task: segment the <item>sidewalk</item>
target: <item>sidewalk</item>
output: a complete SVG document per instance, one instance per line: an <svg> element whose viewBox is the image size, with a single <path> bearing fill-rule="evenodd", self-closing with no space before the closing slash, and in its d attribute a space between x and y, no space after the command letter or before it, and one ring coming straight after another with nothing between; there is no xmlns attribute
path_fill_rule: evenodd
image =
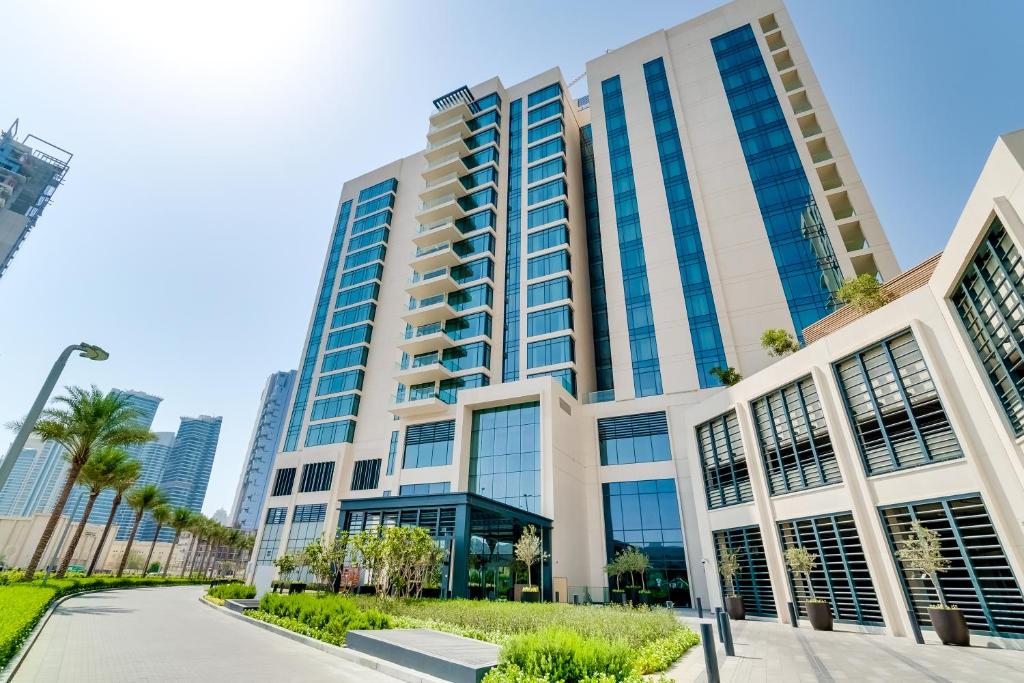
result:
<svg viewBox="0 0 1024 683"><path fill-rule="evenodd" d="M982 681L1024 681L1024 651L1007 650L990 647L959 648L935 644L917 645L913 639L857 633L850 631L816 632L805 623L796 629L786 624L756 621L732 621L732 628L736 657L726 657L715 627L721 681L725 683L814 682L850 681L855 683L930 681L937 683L974 683ZM706 681L702 647L692 649L668 674L675 682L686 683ZM700 621L694 616L680 616L680 621L699 632ZM702 622L714 625L714 620L705 618Z"/></svg>

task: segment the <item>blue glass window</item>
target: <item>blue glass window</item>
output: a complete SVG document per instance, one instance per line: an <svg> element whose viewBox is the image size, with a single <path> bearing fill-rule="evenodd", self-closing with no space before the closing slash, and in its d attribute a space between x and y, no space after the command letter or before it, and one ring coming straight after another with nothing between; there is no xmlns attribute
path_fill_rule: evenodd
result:
<svg viewBox="0 0 1024 683"><path fill-rule="evenodd" d="M564 200L535 209L529 210L527 214L527 227L530 229L560 220L568 220L568 207Z"/></svg>
<svg viewBox="0 0 1024 683"><path fill-rule="evenodd" d="M287 507L268 508L265 523L262 530L262 534L257 552L257 565L271 565L276 556L287 515Z"/></svg>
<svg viewBox="0 0 1024 683"><path fill-rule="evenodd" d="M326 266L321 281L313 322L307 340L306 349L300 370L294 401L288 423L283 451L296 451L305 413L320 346L325 328L342 249L346 234L352 203L347 201L342 204L332 238Z"/></svg>
<svg viewBox="0 0 1024 683"><path fill-rule="evenodd" d="M573 339L569 335L530 343L527 344L527 356L528 368L532 368L571 362L575 360Z"/></svg>
<svg viewBox="0 0 1024 683"><path fill-rule="evenodd" d="M450 492L450 482L434 482L430 483L406 484L399 487L399 496L428 495L433 495L446 494Z"/></svg>
<svg viewBox="0 0 1024 683"><path fill-rule="evenodd" d="M339 284L339 288L342 289L356 285L371 280L378 280L382 279L383 265L378 263L370 266L366 266L355 270L344 273Z"/></svg>
<svg viewBox="0 0 1024 683"><path fill-rule="evenodd" d="M365 321L373 321L376 311L376 304L372 303L367 303L336 311L332 314L331 325L331 330Z"/></svg>
<svg viewBox="0 0 1024 683"><path fill-rule="evenodd" d="M529 313L527 320L527 330L528 336L537 336L553 332L572 329L573 323L572 309L567 305L563 305L552 308Z"/></svg>
<svg viewBox="0 0 1024 683"><path fill-rule="evenodd" d="M994 218L984 239L979 246L951 298L1014 433L1018 437L1024 435L1024 330L1019 322L1024 316L1024 268L1018 248L998 218Z"/></svg>
<svg viewBox="0 0 1024 683"><path fill-rule="evenodd" d="M571 299L571 285L567 276L529 285L527 293L528 306L538 306L564 299Z"/></svg>
<svg viewBox="0 0 1024 683"><path fill-rule="evenodd" d="M498 158L498 151L496 147L490 147L462 158L468 170L488 163L497 162Z"/></svg>
<svg viewBox="0 0 1024 683"><path fill-rule="evenodd" d="M341 330L330 333L327 338L326 349L331 350L362 343L369 343L372 335L372 326L366 324L355 327Z"/></svg>
<svg viewBox="0 0 1024 683"><path fill-rule="evenodd" d="M527 140L529 145L533 143L556 134L561 134L563 130L562 119L555 119L535 127L528 130Z"/></svg>
<svg viewBox="0 0 1024 683"><path fill-rule="evenodd" d="M614 388L605 284L603 265L603 250L601 240L601 230L591 125L587 124L580 129L580 137L588 261L596 386L596 391L608 391Z"/></svg>
<svg viewBox="0 0 1024 683"><path fill-rule="evenodd" d="M285 549L285 554L301 554L308 545L321 536L326 512L326 504L295 505L288 539ZM308 581L313 578L308 568L303 567L295 572L294 580L301 581Z"/></svg>
<svg viewBox="0 0 1024 683"><path fill-rule="evenodd" d="M351 233L354 236L359 235L369 230L389 225L392 217L392 211L387 210L353 222Z"/></svg>
<svg viewBox="0 0 1024 683"><path fill-rule="evenodd" d="M557 137L528 148L528 163L531 164L544 158L565 152L565 143L563 137Z"/></svg>
<svg viewBox="0 0 1024 683"><path fill-rule="evenodd" d="M454 373L481 367L487 368L490 364L490 345L482 341L443 350L442 355L442 365Z"/></svg>
<svg viewBox="0 0 1024 683"><path fill-rule="evenodd" d="M732 591L744 599L744 606L747 614L766 617L777 617L768 564L759 525L745 526L713 531L716 559L720 566L723 559L723 550L731 550L737 552L741 570L732 579ZM723 595L728 595L729 588L722 576L720 584Z"/></svg>
<svg viewBox="0 0 1024 683"><path fill-rule="evenodd" d="M452 461L452 455L455 424L454 420L443 421L409 426L406 430L402 465L404 469L449 465Z"/></svg>
<svg viewBox="0 0 1024 683"><path fill-rule="evenodd" d="M364 346L359 346L332 353L325 354L320 371L324 373L351 367L365 366L368 354L368 347Z"/></svg>
<svg viewBox="0 0 1024 683"><path fill-rule="evenodd" d="M452 246L453 251L462 258L466 258L477 254L494 253L495 239L493 233L488 232L479 234L471 238L455 242Z"/></svg>
<svg viewBox="0 0 1024 683"><path fill-rule="evenodd" d="M470 108L475 112L481 112L493 106L501 105L501 97L495 92L474 101Z"/></svg>
<svg viewBox="0 0 1024 683"><path fill-rule="evenodd" d="M528 108L531 108L555 97L561 95L561 87L560 83L554 83L540 90L533 92L528 95L527 104Z"/></svg>
<svg viewBox="0 0 1024 683"><path fill-rule="evenodd" d="M540 411L538 402L527 403L473 411L469 471L469 491L535 513L540 513Z"/></svg>
<svg viewBox="0 0 1024 683"><path fill-rule="evenodd" d="M455 340L460 340L478 336L490 336L491 332L491 315L485 312L481 312L447 320L444 324L444 331L451 338Z"/></svg>
<svg viewBox="0 0 1024 683"><path fill-rule="evenodd" d="M358 219L385 209L393 208L395 197L392 193L358 205L354 217Z"/></svg>
<svg viewBox="0 0 1024 683"><path fill-rule="evenodd" d="M633 547L648 556L650 563L645 584L652 590L652 600L659 602L670 600L678 606L690 605L689 584L681 523L674 479L662 479L606 483L602 485L603 494L607 557L610 562L619 553Z"/></svg>
<svg viewBox="0 0 1024 683"><path fill-rule="evenodd" d="M353 305L362 302L377 299L379 294L380 284L373 282L340 292L336 297L335 308L340 308Z"/></svg>
<svg viewBox="0 0 1024 683"><path fill-rule="evenodd" d="M316 395L319 396L349 391L362 390L364 375L364 370L351 370L328 375L323 375L319 378L317 386Z"/></svg>
<svg viewBox="0 0 1024 683"><path fill-rule="evenodd" d="M352 236L349 241L347 248L350 253L379 243L385 243L389 241L390 231L388 228L382 228L357 236Z"/></svg>
<svg viewBox="0 0 1024 683"><path fill-rule="evenodd" d="M528 189L528 205L532 206L567 194L566 184L564 179L559 179Z"/></svg>
<svg viewBox="0 0 1024 683"><path fill-rule="evenodd" d="M481 229L493 228L495 223L495 213L489 209L471 215L456 221L456 226L464 235Z"/></svg>
<svg viewBox="0 0 1024 683"><path fill-rule="evenodd" d="M467 121L467 125L470 130L473 131L479 130L493 124L500 124L500 119L501 121L499 110L494 110L476 117Z"/></svg>
<svg viewBox="0 0 1024 683"><path fill-rule="evenodd" d="M842 275L796 148L752 29L747 25L712 39L712 46L763 219L794 325L801 339L804 328L833 311L833 294L842 283Z"/></svg>
<svg viewBox="0 0 1024 683"><path fill-rule="evenodd" d="M907 330L839 361L834 366L866 472L869 476L963 457L963 453L939 398L937 391L913 334Z"/></svg>
<svg viewBox="0 0 1024 683"><path fill-rule="evenodd" d="M357 199L358 203L362 203L379 195L388 192L395 192L397 189L397 181L394 177L393 178L383 181L363 190L359 194Z"/></svg>
<svg viewBox="0 0 1024 683"><path fill-rule="evenodd" d="M463 210L468 211L488 205L497 205L497 192L492 188L487 188L473 193L457 200Z"/></svg>
<svg viewBox="0 0 1024 683"><path fill-rule="evenodd" d="M601 465L623 465L672 460L666 415L663 411L640 414L598 419L598 430Z"/></svg>
<svg viewBox="0 0 1024 683"><path fill-rule="evenodd" d="M384 261L387 250L386 245L383 244L378 246L353 253L351 247L345 260L343 268L346 270L378 261Z"/></svg>
<svg viewBox="0 0 1024 683"><path fill-rule="evenodd" d="M396 457L399 432L396 430L391 433L386 474L389 476L393 475Z"/></svg>
<svg viewBox="0 0 1024 683"><path fill-rule="evenodd" d="M519 380L519 353L520 323L519 299L521 272L521 211L522 161L522 99L517 99L510 104L509 154L506 237L505 293L504 298L505 309L503 327L502 382L509 382Z"/></svg>
<svg viewBox="0 0 1024 683"><path fill-rule="evenodd" d="M311 420L320 420L329 419L346 416L354 416L358 414L359 400L359 394L345 394L340 396L324 399L314 400L311 413Z"/></svg>
<svg viewBox="0 0 1024 683"><path fill-rule="evenodd" d="M533 279L570 269L570 259L568 251L562 250L555 252L535 257L528 259L527 267L529 279Z"/></svg>
<svg viewBox="0 0 1024 683"><path fill-rule="evenodd" d="M354 437L355 425L354 420L339 420L332 422L328 422L310 425L307 431L305 443L306 447L338 443L351 443Z"/></svg>
<svg viewBox="0 0 1024 683"><path fill-rule="evenodd" d="M486 167L488 168L473 172L460 178L461 184L468 190L489 183L497 184L498 178L497 169L493 166Z"/></svg>
<svg viewBox="0 0 1024 683"><path fill-rule="evenodd" d="M528 253L531 253L555 247L569 244L569 235L567 225L560 225L551 228L532 233L528 237Z"/></svg>
<svg viewBox="0 0 1024 683"><path fill-rule="evenodd" d="M564 158L559 157L533 166L528 169L528 177L527 181L531 184L552 176L566 173L566 163Z"/></svg>
<svg viewBox="0 0 1024 683"><path fill-rule="evenodd" d="M571 368L563 368L554 370L534 373L527 375L528 378L532 378L546 376L552 377L559 381L565 390L575 397L577 396L577 376L576 371Z"/></svg>
<svg viewBox="0 0 1024 683"><path fill-rule="evenodd" d="M483 387L489 385L489 376L482 373L476 373L441 381L439 384L439 391L438 396L444 403L454 404L457 400L459 392L463 389L467 389Z"/></svg>
<svg viewBox="0 0 1024 683"><path fill-rule="evenodd" d="M696 427L696 436L702 463L702 469L708 507L713 509L753 501L753 494L736 412L733 410Z"/></svg>
<svg viewBox="0 0 1024 683"><path fill-rule="evenodd" d="M465 143L468 149L472 150L482 146L496 142L498 138L498 132L496 128L492 128L466 139Z"/></svg>
<svg viewBox="0 0 1024 683"><path fill-rule="evenodd" d="M484 284L479 284L456 291L448 294L448 303L454 310L459 311L467 310L481 306L492 306L493 291L490 285Z"/></svg>
<svg viewBox="0 0 1024 683"><path fill-rule="evenodd" d="M562 113L563 109L561 100L560 99L548 103L535 109L530 110L528 114L528 125L532 125L540 121Z"/></svg>
<svg viewBox="0 0 1024 683"><path fill-rule="evenodd" d="M451 267L451 276L458 284L465 284L486 278L493 279L494 264L491 258L483 258L470 262Z"/></svg>

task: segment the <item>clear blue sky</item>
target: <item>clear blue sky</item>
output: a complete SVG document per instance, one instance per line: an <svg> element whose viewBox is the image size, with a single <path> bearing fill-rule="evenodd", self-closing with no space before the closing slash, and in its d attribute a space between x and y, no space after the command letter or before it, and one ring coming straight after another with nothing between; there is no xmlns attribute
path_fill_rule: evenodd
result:
<svg viewBox="0 0 1024 683"><path fill-rule="evenodd" d="M340 187L345 180L423 147L431 99L456 87L498 75L510 84L557 65L569 80L582 73L586 59L714 8L719 2L523 2L494 4L394 2L241 2L181 0L174 2L37 0L6 4L3 10L4 76L0 88L0 126L20 117L22 127L76 154L66 182L0 283L0 424L24 415L54 357L67 343L85 340L105 346L113 356L103 364L74 359L64 382L143 390L164 397L155 428L176 430L178 416L205 413L225 416L205 510L230 507L264 378L271 372L297 365ZM901 264L908 267L941 249L997 134L1024 127L1019 28L1024 24L1024 2L906 0L850 3L792 0L788 6ZM12 435L3 430L0 441L4 453Z"/></svg>

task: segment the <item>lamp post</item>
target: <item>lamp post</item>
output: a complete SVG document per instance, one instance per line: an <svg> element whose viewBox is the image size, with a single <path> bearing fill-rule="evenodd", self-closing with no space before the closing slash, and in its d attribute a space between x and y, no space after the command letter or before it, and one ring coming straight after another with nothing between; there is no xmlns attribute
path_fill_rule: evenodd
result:
<svg viewBox="0 0 1024 683"><path fill-rule="evenodd" d="M4 488L16 461L33 429L69 358L73 352L80 351L80 356L96 361L102 361L109 358L109 353L97 346L82 342L83 343L68 346L58 357L37 396L27 416L21 426L4 459L0 465L0 491Z"/></svg>

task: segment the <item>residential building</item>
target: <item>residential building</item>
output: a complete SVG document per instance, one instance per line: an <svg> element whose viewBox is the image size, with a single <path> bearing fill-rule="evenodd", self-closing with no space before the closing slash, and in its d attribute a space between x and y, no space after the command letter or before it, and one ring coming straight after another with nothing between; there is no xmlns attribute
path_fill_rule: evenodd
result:
<svg viewBox="0 0 1024 683"><path fill-rule="evenodd" d="M63 457L63 448L52 442L42 442L31 436L26 446L19 455L11 475L0 494L0 515L27 517L39 512L50 512L55 504L67 471L67 464Z"/></svg>
<svg viewBox="0 0 1024 683"><path fill-rule="evenodd" d="M151 484L160 485L165 467L175 442L175 432L154 432L156 439L151 442L132 448L132 453L142 464L142 472L136 486ZM130 532L135 512L123 501L116 514L115 519L119 527L116 540L126 540Z"/></svg>
<svg viewBox="0 0 1024 683"><path fill-rule="evenodd" d="M1024 132L1001 137L944 254L902 276L787 11L777 0L741 0L601 55L587 64L587 95L574 100L557 68L508 87L496 78L437 98L424 150L344 183L250 570L261 590L274 578L273 558L327 534L409 524L425 527L448 548L441 587L460 597L510 596L527 577L513 566L512 545L526 524L536 525L551 556L531 576L549 600L608 600L607 562L622 548L637 547L652 560L647 582L659 599L722 605L716 554L739 547L744 568L739 584L750 614L787 621L786 603L806 598L806 585L790 578L781 560L785 547L808 546L822 559L811 579L816 595L827 595L839 622L907 635L910 609L927 629L929 586L904 572L894 553L915 518L939 532L954 568L939 580L977 633L1006 638L1024 633L1014 615L1024 608L1018 581L1024 569L1024 467L1018 437L1024 434L1024 386L1017 321L1023 301ZM863 273L882 280L894 302L859 319L853 308L838 308L835 291L844 280ZM786 328L807 346L781 361L767 355L758 341L765 328ZM746 379L722 388L715 368L732 367Z"/></svg>
<svg viewBox="0 0 1024 683"><path fill-rule="evenodd" d="M280 441L288 406L294 386L296 370L274 372L266 381L261 397L258 413L241 472L230 519L230 526L253 532L257 529L277 448Z"/></svg>
<svg viewBox="0 0 1024 683"><path fill-rule="evenodd" d="M198 417L182 417L173 445L169 452L160 482L160 487L167 496L169 505L173 507L184 507L197 512L201 510L207 489L219 438L222 418L202 415ZM147 516L139 533L140 539L151 540L155 531L155 526ZM160 541L170 541L173 537L173 530L167 529L161 532Z"/></svg>
<svg viewBox="0 0 1024 683"><path fill-rule="evenodd" d="M49 202L67 174L72 154L33 135L26 135L21 142L17 140L18 120L6 131L0 131L0 278Z"/></svg>

